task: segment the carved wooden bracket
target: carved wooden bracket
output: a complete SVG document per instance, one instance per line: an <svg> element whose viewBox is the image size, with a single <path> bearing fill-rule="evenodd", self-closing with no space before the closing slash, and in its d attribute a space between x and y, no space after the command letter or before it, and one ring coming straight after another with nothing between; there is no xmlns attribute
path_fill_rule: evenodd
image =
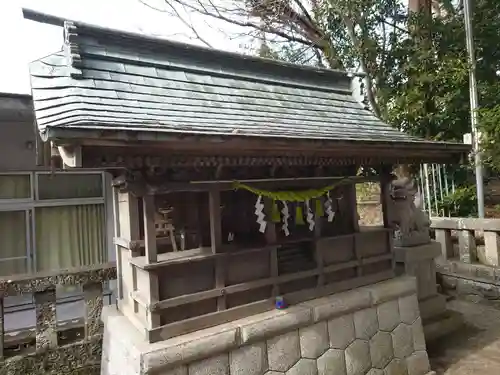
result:
<svg viewBox="0 0 500 375"><path fill-rule="evenodd" d="M63 167L76 168L82 167L82 151L81 146L74 146L64 145L62 146L57 146L57 150L63 162Z"/></svg>

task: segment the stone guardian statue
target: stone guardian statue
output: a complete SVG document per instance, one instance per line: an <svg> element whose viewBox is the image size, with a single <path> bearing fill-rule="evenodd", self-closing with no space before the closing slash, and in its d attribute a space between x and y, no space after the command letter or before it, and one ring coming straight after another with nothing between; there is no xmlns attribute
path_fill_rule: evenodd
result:
<svg viewBox="0 0 500 375"><path fill-rule="evenodd" d="M406 177L393 180L391 184L391 199L389 200L390 224L395 229L394 242L394 246L416 246L426 244L431 241L430 234L430 220L427 214L421 208L421 199L413 180Z"/></svg>

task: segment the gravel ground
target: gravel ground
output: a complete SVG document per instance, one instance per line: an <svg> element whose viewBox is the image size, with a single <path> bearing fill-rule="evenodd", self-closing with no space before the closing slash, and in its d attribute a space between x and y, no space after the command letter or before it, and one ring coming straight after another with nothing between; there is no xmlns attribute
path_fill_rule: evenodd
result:
<svg viewBox="0 0 500 375"><path fill-rule="evenodd" d="M462 329L429 345L428 350L432 369L439 375L500 375L500 301L485 301L472 297L465 300L453 300L448 303L448 308L462 313L466 324Z"/></svg>

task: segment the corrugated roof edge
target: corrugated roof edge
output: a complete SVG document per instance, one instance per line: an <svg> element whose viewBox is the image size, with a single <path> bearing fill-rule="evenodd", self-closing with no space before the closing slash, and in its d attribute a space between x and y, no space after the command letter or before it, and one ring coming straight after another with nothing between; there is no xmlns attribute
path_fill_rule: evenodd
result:
<svg viewBox="0 0 500 375"><path fill-rule="evenodd" d="M99 129L79 129L63 127L47 127L42 134L42 140L55 139L102 139L109 138L114 140L157 141L168 141L180 136L184 139L192 137L199 139L200 138L212 139L212 141L237 138L246 139L259 139L263 137L256 135L220 134L182 134L168 132L154 131L150 129L139 130ZM306 139L299 137L287 137L289 138L266 136L269 141L277 141L284 140L292 142L301 142L305 141L313 143L323 144L346 143L361 143L387 145L391 146L400 145L398 146L410 145L416 149L420 148L424 149L447 150L451 152L466 152L470 151L470 146L466 144L455 142L448 142L427 140L423 139L403 141L377 141L369 140L363 141L358 139L348 140L344 139L338 140L319 138L310 138ZM118 136L112 136L115 132Z"/></svg>
<svg viewBox="0 0 500 375"><path fill-rule="evenodd" d="M117 45L125 45L132 43L134 49L140 50L149 46L153 46L157 48L174 49L184 54L189 53L193 59L202 56L204 60L210 60L210 58L223 58L233 62L239 61L246 63L251 62L255 70L272 67L287 71L288 74L302 74L305 80L308 76L312 78L318 78L334 80L346 88L350 87L351 80L353 76L362 76L362 74L351 75L345 71L321 68L310 66L298 65L286 62L219 50L170 40L163 38L103 27L52 15L30 9L23 8L23 15L25 19L47 24L64 27L65 22L71 22L77 27L79 35L100 38L116 39Z"/></svg>

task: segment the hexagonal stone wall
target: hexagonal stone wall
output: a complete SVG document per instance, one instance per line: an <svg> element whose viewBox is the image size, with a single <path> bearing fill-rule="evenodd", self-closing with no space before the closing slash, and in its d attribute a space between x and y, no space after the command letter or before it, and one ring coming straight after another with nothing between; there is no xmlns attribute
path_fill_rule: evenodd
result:
<svg viewBox="0 0 500 375"><path fill-rule="evenodd" d="M377 312L376 308L370 308L359 311L354 314L354 321L356 338L361 339L368 340L378 331L379 327Z"/></svg>
<svg viewBox="0 0 500 375"><path fill-rule="evenodd" d="M343 350L335 349L330 349L317 359L318 375L346 375L346 369L345 354Z"/></svg>
<svg viewBox="0 0 500 375"><path fill-rule="evenodd" d="M394 357L392 338L390 333L379 331L373 337L369 342L370 346L371 361L373 367L379 369L383 369Z"/></svg>
<svg viewBox="0 0 500 375"><path fill-rule="evenodd" d="M261 375L268 370L268 359L266 343L264 342L260 342L252 345L248 345L233 351L230 354L230 367L231 375ZM249 361L252 365L250 366L246 365Z"/></svg>
<svg viewBox="0 0 500 375"><path fill-rule="evenodd" d="M413 338L411 326L401 323L393 330L391 334L392 338L394 352L394 356L398 358L403 359L411 355L414 349L413 342Z"/></svg>
<svg viewBox="0 0 500 375"><path fill-rule="evenodd" d="M270 339L267 341L268 357L269 370L285 372L290 369L293 365L297 363L300 358L300 348L298 332L297 330Z"/></svg>
<svg viewBox="0 0 500 375"><path fill-rule="evenodd" d="M325 321L306 327L299 329L301 357L304 358L316 359L322 355L325 351L329 349L329 340L327 322Z"/></svg>
<svg viewBox="0 0 500 375"><path fill-rule="evenodd" d="M354 322L352 314L339 317L328 322L328 329L330 344L330 348L340 349L344 349L348 346L354 341L355 337L355 333Z"/></svg>
<svg viewBox="0 0 500 375"><path fill-rule="evenodd" d="M345 351L346 369L346 375L365 375L368 370L372 367L370 355L370 350L368 342L360 339L356 339L353 343L348 346Z"/></svg>
<svg viewBox="0 0 500 375"><path fill-rule="evenodd" d="M430 368L423 333L423 329L418 309L414 312L416 296L406 296L398 299L384 302L379 305L338 316L326 321L321 321L275 337L270 338L266 341L246 346L232 352L230 356L230 375L351 375L428 375ZM253 368L245 372L245 363Z"/></svg>
<svg viewBox="0 0 500 375"><path fill-rule="evenodd" d="M399 305L398 300L393 300L395 301L391 301L383 303L377 307L377 314L379 325L380 330L389 332L398 326L401 321L399 310Z"/></svg>
<svg viewBox="0 0 500 375"><path fill-rule="evenodd" d="M234 344L222 348L208 357L195 356L204 347L187 353L196 357L189 361L183 360L176 366L159 373L163 375L430 375L431 371L416 296L403 293L401 298L391 291L390 298L382 298L376 303L372 302L359 307L355 298L342 300L336 305L332 304L332 309L341 307L341 311L334 314L327 314L329 305L321 305L321 315L310 314L308 319L297 321L291 308L280 313L277 318L268 318L258 327L253 321L251 335L239 336L243 327L235 330ZM356 307L349 309L347 301ZM279 318L287 325L282 328ZM211 341L209 346L217 344Z"/></svg>

